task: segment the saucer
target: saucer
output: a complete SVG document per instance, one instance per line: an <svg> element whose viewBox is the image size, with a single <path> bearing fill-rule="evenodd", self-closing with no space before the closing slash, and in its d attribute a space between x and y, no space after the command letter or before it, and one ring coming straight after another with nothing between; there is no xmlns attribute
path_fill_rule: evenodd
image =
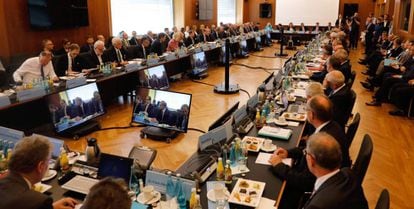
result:
<svg viewBox="0 0 414 209"><path fill-rule="evenodd" d="M277 148L277 146L273 144L270 148L265 148L263 145L261 148L263 151L268 152L272 152L276 150Z"/></svg>
<svg viewBox="0 0 414 209"><path fill-rule="evenodd" d="M285 121L283 122L279 120L274 120L274 123L279 126L287 126L288 125L288 121Z"/></svg>
<svg viewBox="0 0 414 209"><path fill-rule="evenodd" d="M159 201L161 197L161 196L160 192L156 191L153 191L153 196L151 200L150 198L148 202L148 199L144 199L144 197L143 193L140 193L137 198L137 201L142 204L145 204L150 205L154 203Z"/></svg>
<svg viewBox="0 0 414 209"><path fill-rule="evenodd" d="M51 180L53 178L57 175L57 171L55 170L49 170L49 175L48 176L44 176L41 181L43 182L46 181Z"/></svg>
<svg viewBox="0 0 414 209"><path fill-rule="evenodd" d="M209 191L208 190L207 196L208 200L213 201L211 202L216 202L215 193L213 189ZM224 193L224 195L227 197L225 198L229 198L230 194L229 191L226 190Z"/></svg>

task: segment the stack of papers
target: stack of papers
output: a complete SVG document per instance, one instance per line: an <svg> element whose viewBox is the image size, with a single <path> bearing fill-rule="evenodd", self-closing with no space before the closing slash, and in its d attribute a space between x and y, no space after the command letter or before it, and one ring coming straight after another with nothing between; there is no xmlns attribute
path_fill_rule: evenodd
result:
<svg viewBox="0 0 414 209"><path fill-rule="evenodd" d="M294 89L293 95L297 97L307 98L306 97L306 90L304 89Z"/></svg>
<svg viewBox="0 0 414 209"><path fill-rule="evenodd" d="M264 126L263 128L259 130L258 134L259 136L263 136L280 139L287 140L289 139L292 133L292 130L288 129L278 128L279 127Z"/></svg>

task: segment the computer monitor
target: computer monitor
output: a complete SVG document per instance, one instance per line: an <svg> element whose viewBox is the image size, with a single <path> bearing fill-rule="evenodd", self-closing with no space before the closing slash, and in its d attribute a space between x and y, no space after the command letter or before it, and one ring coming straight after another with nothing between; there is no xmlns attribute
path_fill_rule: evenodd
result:
<svg viewBox="0 0 414 209"><path fill-rule="evenodd" d="M139 71L140 86L145 87L156 89L168 89L169 87L169 83L167 74L164 65L160 65L152 67L151 67L147 69Z"/></svg>
<svg viewBox="0 0 414 209"><path fill-rule="evenodd" d="M239 46L241 50L241 54L244 55L248 54L248 52L247 41L245 40L243 40L239 42Z"/></svg>
<svg viewBox="0 0 414 209"><path fill-rule="evenodd" d="M53 94L46 97L46 102L48 106L50 113L51 120L54 126L56 131L59 133L80 125L105 113L99 90L96 83L92 83L70 89Z"/></svg>
<svg viewBox="0 0 414 209"><path fill-rule="evenodd" d="M201 52L195 53L191 55L192 73L192 74L197 75L204 73L206 70L207 72L208 67L207 58L206 60L205 52L203 51Z"/></svg>
<svg viewBox="0 0 414 209"><path fill-rule="evenodd" d="M231 117L234 112L238 109L239 103L238 101L237 103L233 105L230 109L226 111L223 115L210 125L208 129L209 131L214 129L226 123Z"/></svg>
<svg viewBox="0 0 414 209"><path fill-rule="evenodd" d="M121 178L125 180L125 183L129 184L131 173L131 168L133 164L133 159L114 155L104 153L100 153L100 157L98 169L98 178L100 179L106 177L112 177Z"/></svg>
<svg viewBox="0 0 414 209"><path fill-rule="evenodd" d="M161 90L138 87L136 91L136 100L134 103L132 118L132 122L165 129L168 129L181 132L186 132L188 126L190 111L192 95L190 94Z"/></svg>
<svg viewBox="0 0 414 209"><path fill-rule="evenodd" d="M240 108L235 111L233 115L234 117L234 121L236 125L240 123L244 118L248 116L247 111L247 109L246 104L244 105Z"/></svg>
<svg viewBox="0 0 414 209"><path fill-rule="evenodd" d="M59 139L46 136L38 134L33 134L33 136L38 136L47 138L52 145L53 145L52 156L53 159L57 159L60 155L61 151L61 149L64 145L64 141Z"/></svg>

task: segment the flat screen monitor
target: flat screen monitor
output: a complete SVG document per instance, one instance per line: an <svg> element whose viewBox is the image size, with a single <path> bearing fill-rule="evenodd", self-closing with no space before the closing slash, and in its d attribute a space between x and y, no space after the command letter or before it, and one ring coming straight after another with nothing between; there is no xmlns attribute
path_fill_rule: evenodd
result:
<svg viewBox="0 0 414 209"><path fill-rule="evenodd" d="M238 101L237 103L233 105L230 109L226 111L223 115L210 125L208 129L209 131L214 129L226 123L231 117L234 112L238 109L239 103Z"/></svg>
<svg viewBox="0 0 414 209"><path fill-rule="evenodd" d="M140 82L140 86L154 89L168 89L169 87L169 83L167 74L164 65L160 65L152 67L151 67L147 69L139 71L139 76Z"/></svg>
<svg viewBox="0 0 414 209"><path fill-rule="evenodd" d="M236 125L240 123L241 123L242 120L248 116L247 111L247 109L246 105L243 105L243 106L235 111L233 115L234 116L234 120Z"/></svg>
<svg viewBox="0 0 414 209"><path fill-rule="evenodd" d="M50 112L51 119L56 131L59 133L71 128L78 126L92 119L104 114L105 112L99 91L96 83L91 83L86 85L81 86L70 89L53 94L46 97L46 101Z"/></svg>
<svg viewBox="0 0 414 209"><path fill-rule="evenodd" d="M190 94L145 88L138 87L136 91L136 100L134 103L132 122L138 123L150 126L173 130L181 132L186 132L188 126L192 95Z"/></svg>
<svg viewBox="0 0 414 209"><path fill-rule="evenodd" d="M191 57L192 68L192 73L195 75L200 74L207 70L208 69L208 65L204 50L203 52L194 53Z"/></svg>
<svg viewBox="0 0 414 209"><path fill-rule="evenodd" d="M239 45L242 51L244 52L248 52L247 43L247 41L245 40L243 40L239 42Z"/></svg>
<svg viewBox="0 0 414 209"><path fill-rule="evenodd" d="M129 184L131 173L131 168L133 164L133 159L114 155L103 153L101 153L100 158L98 169L98 178L111 177L121 178L125 180L125 183Z"/></svg>

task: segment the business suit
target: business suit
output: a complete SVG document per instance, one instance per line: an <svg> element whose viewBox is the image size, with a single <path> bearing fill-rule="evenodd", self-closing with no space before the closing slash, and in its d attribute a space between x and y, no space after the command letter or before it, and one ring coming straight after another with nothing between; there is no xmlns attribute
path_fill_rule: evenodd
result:
<svg viewBox="0 0 414 209"><path fill-rule="evenodd" d="M142 45L139 45L135 48L134 53L134 57L145 59L147 59L148 54L149 56L150 50L146 48Z"/></svg>
<svg viewBox="0 0 414 209"><path fill-rule="evenodd" d="M193 38L190 36L188 36L184 41L185 46L187 47L197 44L198 42L195 37Z"/></svg>
<svg viewBox="0 0 414 209"><path fill-rule="evenodd" d="M149 118L150 117L154 117L154 111L157 109L150 103L145 103L147 104L142 103L138 103L140 104L137 104L135 108L134 113L145 112L147 112Z"/></svg>
<svg viewBox="0 0 414 209"><path fill-rule="evenodd" d="M91 44L86 44L82 46L80 50L81 53L86 52L93 51L94 47L93 44L89 45Z"/></svg>
<svg viewBox="0 0 414 209"><path fill-rule="evenodd" d="M108 50L104 51L104 55L108 58L108 61L113 62L121 63L121 60L119 60L115 49L112 45ZM120 51L123 61L127 61L128 59L127 55L127 51L122 47L120 50Z"/></svg>
<svg viewBox="0 0 414 209"><path fill-rule="evenodd" d="M74 105L70 106L71 111L70 112L70 118L80 117L82 118L87 116L91 114L90 107L89 105L83 102L82 103L81 105Z"/></svg>
<svg viewBox="0 0 414 209"><path fill-rule="evenodd" d="M48 196L30 189L27 183L23 178L23 177L16 173L10 172L7 176L0 180L0 195L1 199L0 204L0 208L9 209L13 208L24 209L53 209L52 202L54 201Z"/></svg>
<svg viewBox="0 0 414 209"><path fill-rule="evenodd" d="M368 209L368 205L361 186L352 172L349 168L344 168L337 173L333 176L326 180L314 193L308 201L303 208L308 209Z"/></svg>
<svg viewBox="0 0 414 209"><path fill-rule="evenodd" d="M137 45L139 44L137 38L133 37L129 40L129 44L132 45L130 46Z"/></svg>
<svg viewBox="0 0 414 209"><path fill-rule="evenodd" d="M200 34L198 38L199 41L202 42L209 42L213 41L213 40L210 35Z"/></svg>
<svg viewBox="0 0 414 209"><path fill-rule="evenodd" d="M162 44L159 39L157 39L153 41L151 45L150 52L150 53L154 53L158 55L159 56L160 56L164 53L165 49L165 44Z"/></svg>
<svg viewBox="0 0 414 209"><path fill-rule="evenodd" d="M186 130L188 122L188 115L182 114L184 113L180 110L178 111L177 112L177 117L176 126L177 128L182 130Z"/></svg>
<svg viewBox="0 0 414 209"><path fill-rule="evenodd" d="M173 125L173 123L171 121L170 117L171 113L168 109L169 108L166 108L163 115L163 111L160 109L156 109L155 112L155 117L157 120L159 124L164 124Z"/></svg>
<svg viewBox="0 0 414 209"><path fill-rule="evenodd" d="M56 67L55 72L57 76L63 76L67 73L65 73L68 69L69 62L69 58L67 54L59 57L55 65ZM85 66L85 62L80 56L76 56L73 60L72 58L72 71L80 72L82 71L82 67Z"/></svg>
<svg viewBox="0 0 414 209"><path fill-rule="evenodd" d="M342 27L344 27L346 23L345 24L345 19L343 18L339 19L339 17L335 22L335 26L338 27L344 28Z"/></svg>
<svg viewBox="0 0 414 209"><path fill-rule="evenodd" d="M341 64L338 70L341 71L345 78L345 84L351 77L351 67L350 60L347 60L342 63Z"/></svg>
<svg viewBox="0 0 414 209"><path fill-rule="evenodd" d="M375 25L373 23L369 23L367 26L365 38L365 46L366 44L365 52L367 55L372 52L371 51L375 49L374 46L375 46L373 41L374 37Z"/></svg>
<svg viewBox="0 0 414 209"><path fill-rule="evenodd" d="M338 91L334 93L333 94L333 90L328 96L331 101L333 105L333 111L334 115L333 120L337 122L341 127L345 127L346 122L348 121L349 117L350 116L348 112L349 108L352 104L351 103L352 95L350 89L346 85L343 87Z"/></svg>
<svg viewBox="0 0 414 209"><path fill-rule="evenodd" d="M95 52L95 50L93 50L85 56L86 68L94 68L101 64L97 55ZM103 53L101 56L102 64L103 64L109 61L107 54Z"/></svg>

